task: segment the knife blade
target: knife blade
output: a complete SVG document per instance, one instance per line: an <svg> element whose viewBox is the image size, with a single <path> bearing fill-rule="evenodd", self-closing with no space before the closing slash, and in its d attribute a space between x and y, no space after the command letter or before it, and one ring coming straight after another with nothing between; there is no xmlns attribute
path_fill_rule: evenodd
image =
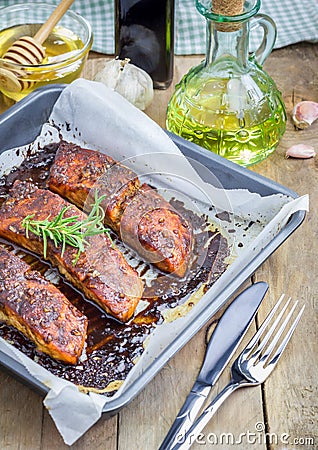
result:
<svg viewBox="0 0 318 450"><path fill-rule="evenodd" d="M168 450L184 436L194 422L201 408L212 388L234 353L250 325L268 289L268 284L264 282L257 282L246 289L236 297L224 312L215 329L210 339L206 350L205 357L198 376L190 392L178 414L168 433L160 447L159 450Z"/></svg>

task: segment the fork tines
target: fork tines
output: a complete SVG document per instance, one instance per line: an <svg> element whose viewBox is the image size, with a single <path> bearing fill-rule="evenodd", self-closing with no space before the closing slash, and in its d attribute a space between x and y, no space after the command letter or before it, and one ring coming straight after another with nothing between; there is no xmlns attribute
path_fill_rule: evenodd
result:
<svg viewBox="0 0 318 450"><path fill-rule="evenodd" d="M294 313L298 303L298 301L296 301L282 322L282 319L287 309L291 302L291 297L287 300L276 318L264 336L265 330L283 301L285 294L282 294L274 307L268 315L258 331L251 340L243 352L241 356L245 358L249 355L249 365L254 364L257 362L268 366L275 365L290 339L297 325L304 310L305 304L301 309L292 323L288 326ZM279 340L284 332L286 334L278 346ZM259 344L252 355L250 354L259 341Z"/></svg>

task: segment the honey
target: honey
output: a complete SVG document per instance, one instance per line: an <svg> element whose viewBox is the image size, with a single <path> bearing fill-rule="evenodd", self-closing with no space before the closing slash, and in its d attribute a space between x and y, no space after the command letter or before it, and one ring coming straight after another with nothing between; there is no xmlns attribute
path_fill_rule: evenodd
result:
<svg viewBox="0 0 318 450"><path fill-rule="evenodd" d="M16 75L18 79L25 81L30 81L30 87L19 92L15 92L1 88L4 95L16 101L20 100L34 90L44 85L55 83L70 83L79 77L86 59L88 51L83 51L84 47L83 41L71 30L62 26L56 26L43 45L46 55L44 60L41 65L29 66L21 66L18 71L14 71L15 65L0 59L0 68L10 71ZM22 36L34 36L41 25L39 24L26 24L11 27L0 31L0 57L2 58L8 48Z"/></svg>

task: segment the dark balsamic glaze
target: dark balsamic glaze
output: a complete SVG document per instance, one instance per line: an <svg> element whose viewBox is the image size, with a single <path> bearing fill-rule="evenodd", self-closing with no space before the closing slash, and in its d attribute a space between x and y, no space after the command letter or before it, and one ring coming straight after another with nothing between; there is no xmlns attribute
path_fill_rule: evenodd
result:
<svg viewBox="0 0 318 450"><path fill-rule="evenodd" d="M173 77L174 32L174 4L173 0L117 0L115 4L115 54L121 59L129 58L131 63L146 71L152 77L155 87L166 88L170 85Z"/></svg>
<svg viewBox="0 0 318 450"><path fill-rule="evenodd" d="M56 275L54 279L59 280L56 285L74 305L88 317L89 322L86 353L87 358L76 366L64 365L41 353L36 349L35 345L14 328L0 323L0 336L13 343L17 348L54 374L82 386L102 390L112 381L124 380L136 360L144 351L143 342L156 326L163 322L162 309L175 307L183 303L204 283L206 290L219 278L226 269L225 258L228 254L228 248L226 240L216 231L203 231L206 227L206 217L201 217L184 208L183 203L176 200L171 200L173 205L193 226L196 231L193 262L186 277L181 280L171 276L158 272L158 276L145 288L143 299L148 302L148 306L136 315L126 324L121 323L102 311L60 276L57 270L38 257L7 242L0 240L0 244L11 250L18 250L26 262L45 276L48 270ZM9 174L0 178L0 204L4 201L15 180L29 180L41 188L47 188L47 180L58 144L50 144L34 155L28 154L20 167L12 169ZM207 239L211 240L205 252L201 253ZM147 265L141 275L145 277L147 270ZM113 392L105 394L111 396Z"/></svg>

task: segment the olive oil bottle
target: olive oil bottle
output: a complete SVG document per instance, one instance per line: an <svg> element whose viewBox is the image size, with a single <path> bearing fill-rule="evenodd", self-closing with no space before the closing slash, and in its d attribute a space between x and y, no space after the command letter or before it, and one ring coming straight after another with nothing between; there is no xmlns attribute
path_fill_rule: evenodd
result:
<svg viewBox="0 0 318 450"><path fill-rule="evenodd" d="M190 73L177 87L170 101L167 113L167 127L170 131L215 153L241 165L246 166L251 165L264 159L274 151L285 129L286 115L284 107L278 90L274 100L269 101L267 84L269 80L265 80L264 93L258 87L260 97L257 106L246 103L238 97L234 98L235 93L229 88L230 84L239 86L240 82L235 79L208 79L205 83L192 78ZM229 89L232 96L229 100Z"/></svg>
<svg viewBox="0 0 318 450"><path fill-rule="evenodd" d="M259 0L247 0L244 4L244 10L241 14L233 16L222 16L211 11L211 0L197 0L197 9L207 18L207 53L205 61L190 70L176 87L168 105L166 125L168 130L211 151L243 166L248 166L263 160L273 152L285 130L286 122L286 114L284 104L280 93L271 77L261 67L272 48L276 37L275 25L269 17L255 15L260 6ZM249 30L259 26L265 30L262 43L256 52L249 54Z"/></svg>

